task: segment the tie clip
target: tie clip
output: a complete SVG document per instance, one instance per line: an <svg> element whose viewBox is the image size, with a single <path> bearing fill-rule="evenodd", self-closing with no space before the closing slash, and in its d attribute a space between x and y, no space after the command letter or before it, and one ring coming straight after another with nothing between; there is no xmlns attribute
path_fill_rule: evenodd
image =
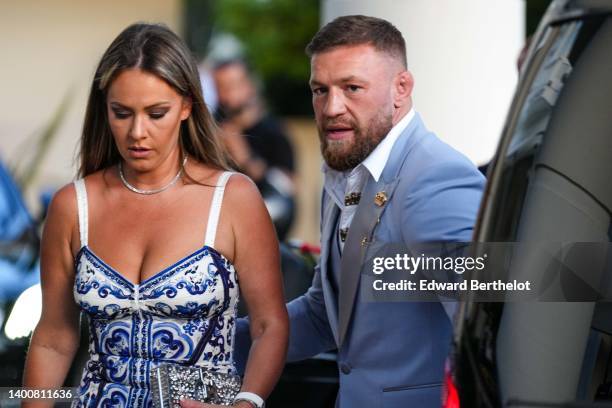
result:
<svg viewBox="0 0 612 408"><path fill-rule="evenodd" d="M348 234L348 228L344 228L339 230L341 242L345 242Z"/></svg>

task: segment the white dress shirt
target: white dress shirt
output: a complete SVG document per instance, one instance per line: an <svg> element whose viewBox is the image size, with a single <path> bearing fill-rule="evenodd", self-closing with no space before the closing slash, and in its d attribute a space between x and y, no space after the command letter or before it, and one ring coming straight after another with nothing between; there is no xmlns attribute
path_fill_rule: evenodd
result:
<svg viewBox="0 0 612 408"><path fill-rule="evenodd" d="M323 164L323 170L325 178L324 183L324 189L332 198L341 210L338 233L340 237L339 241L341 250L343 249L345 238L357 207L357 204L349 205L345 205L346 198L352 193L360 194L368 178L368 172L377 183L389 158L392 148L399 135L404 131L415 115L414 109L411 109L389 132L372 152L368 156L364 161L351 170L342 172L331 169L327 164Z"/></svg>

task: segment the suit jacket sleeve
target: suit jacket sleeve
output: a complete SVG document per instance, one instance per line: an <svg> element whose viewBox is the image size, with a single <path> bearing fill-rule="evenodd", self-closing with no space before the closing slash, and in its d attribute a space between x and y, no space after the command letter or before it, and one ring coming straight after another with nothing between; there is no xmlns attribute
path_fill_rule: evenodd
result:
<svg viewBox="0 0 612 408"><path fill-rule="evenodd" d="M401 211L402 239L405 244L428 242L470 242L484 187L485 179L479 171L464 157L451 151L447 151L440 155L443 160L432 160L430 166L423 171L416 188L404 195ZM452 323L459 305L456 301L441 299L440 303Z"/></svg>
<svg viewBox="0 0 612 408"><path fill-rule="evenodd" d="M289 345L287 357L288 362L302 360L335 348L335 341L327 317L322 290L319 266L317 264L312 285L306 293L287 304L290 324L290 330ZM238 372L242 375L245 369L251 344L248 318L237 319L234 352L234 359Z"/></svg>
<svg viewBox="0 0 612 408"><path fill-rule="evenodd" d="M320 353L334 349L336 345L327 315L321 278L320 265L315 266L313 281L310 287L306 293L287 304L290 326L289 348L287 357L287 361L297 361L312 357ZM321 233L324 220L323 212L326 207L327 194L323 191L321 197Z"/></svg>
<svg viewBox="0 0 612 408"><path fill-rule="evenodd" d="M287 304L290 326L289 346L287 358L289 362L302 360L336 348L335 340L328 321L321 280L320 268L317 264L314 269L314 275L312 285L305 294L293 300ZM248 318L237 319L234 349L234 360L239 373L243 375L251 344ZM321 209L325 208L325 193L322 193Z"/></svg>
<svg viewBox="0 0 612 408"><path fill-rule="evenodd" d="M417 184L417 188L405 194L401 214L401 225L406 226L402 230L402 238L404 243L426 242L468 242L472 240L472 234L484 186L485 180L481 173L470 163L462 158L458 159L439 162L422 172L423 175Z"/></svg>
<svg viewBox="0 0 612 408"><path fill-rule="evenodd" d="M334 339L327 316L324 300L319 266L317 264L315 271L313 282L306 294L292 301L287 305L290 323L290 334L288 355L287 357L288 361L297 361L312 357L320 353L334 349L336 347Z"/></svg>

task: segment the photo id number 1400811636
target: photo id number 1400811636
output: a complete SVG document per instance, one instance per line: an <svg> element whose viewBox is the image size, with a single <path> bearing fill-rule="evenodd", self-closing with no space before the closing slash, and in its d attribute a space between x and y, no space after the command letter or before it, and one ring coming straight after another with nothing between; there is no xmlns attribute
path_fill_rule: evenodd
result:
<svg viewBox="0 0 612 408"><path fill-rule="evenodd" d="M15 387L0 387L0 401L12 401L19 400L24 401L31 400L29 401L40 400L53 400L59 402L63 402L72 401L77 394L75 388L65 388L45 389L29 388L23 387L19 388Z"/></svg>

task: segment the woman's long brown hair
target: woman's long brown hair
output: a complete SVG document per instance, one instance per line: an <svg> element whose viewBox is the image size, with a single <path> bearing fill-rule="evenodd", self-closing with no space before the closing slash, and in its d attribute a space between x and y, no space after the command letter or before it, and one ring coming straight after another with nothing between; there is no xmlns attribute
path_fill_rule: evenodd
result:
<svg viewBox="0 0 612 408"><path fill-rule="evenodd" d="M157 76L165 81L179 94L190 99L192 104L190 117L181 123L180 134L180 144L183 154L187 154L196 160L219 169L227 170L231 168L231 160L219 138L216 125L204 102L197 66L188 48L180 38L164 25L138 23L127 27L111 44L104 54L96 70L88 100L80 143L80 163L77 176L83 177L116 164L120 161L120 155L116 147L109 125L107 116L106 97L110 85L120 72L126 69L137 68Z"/></svg>

